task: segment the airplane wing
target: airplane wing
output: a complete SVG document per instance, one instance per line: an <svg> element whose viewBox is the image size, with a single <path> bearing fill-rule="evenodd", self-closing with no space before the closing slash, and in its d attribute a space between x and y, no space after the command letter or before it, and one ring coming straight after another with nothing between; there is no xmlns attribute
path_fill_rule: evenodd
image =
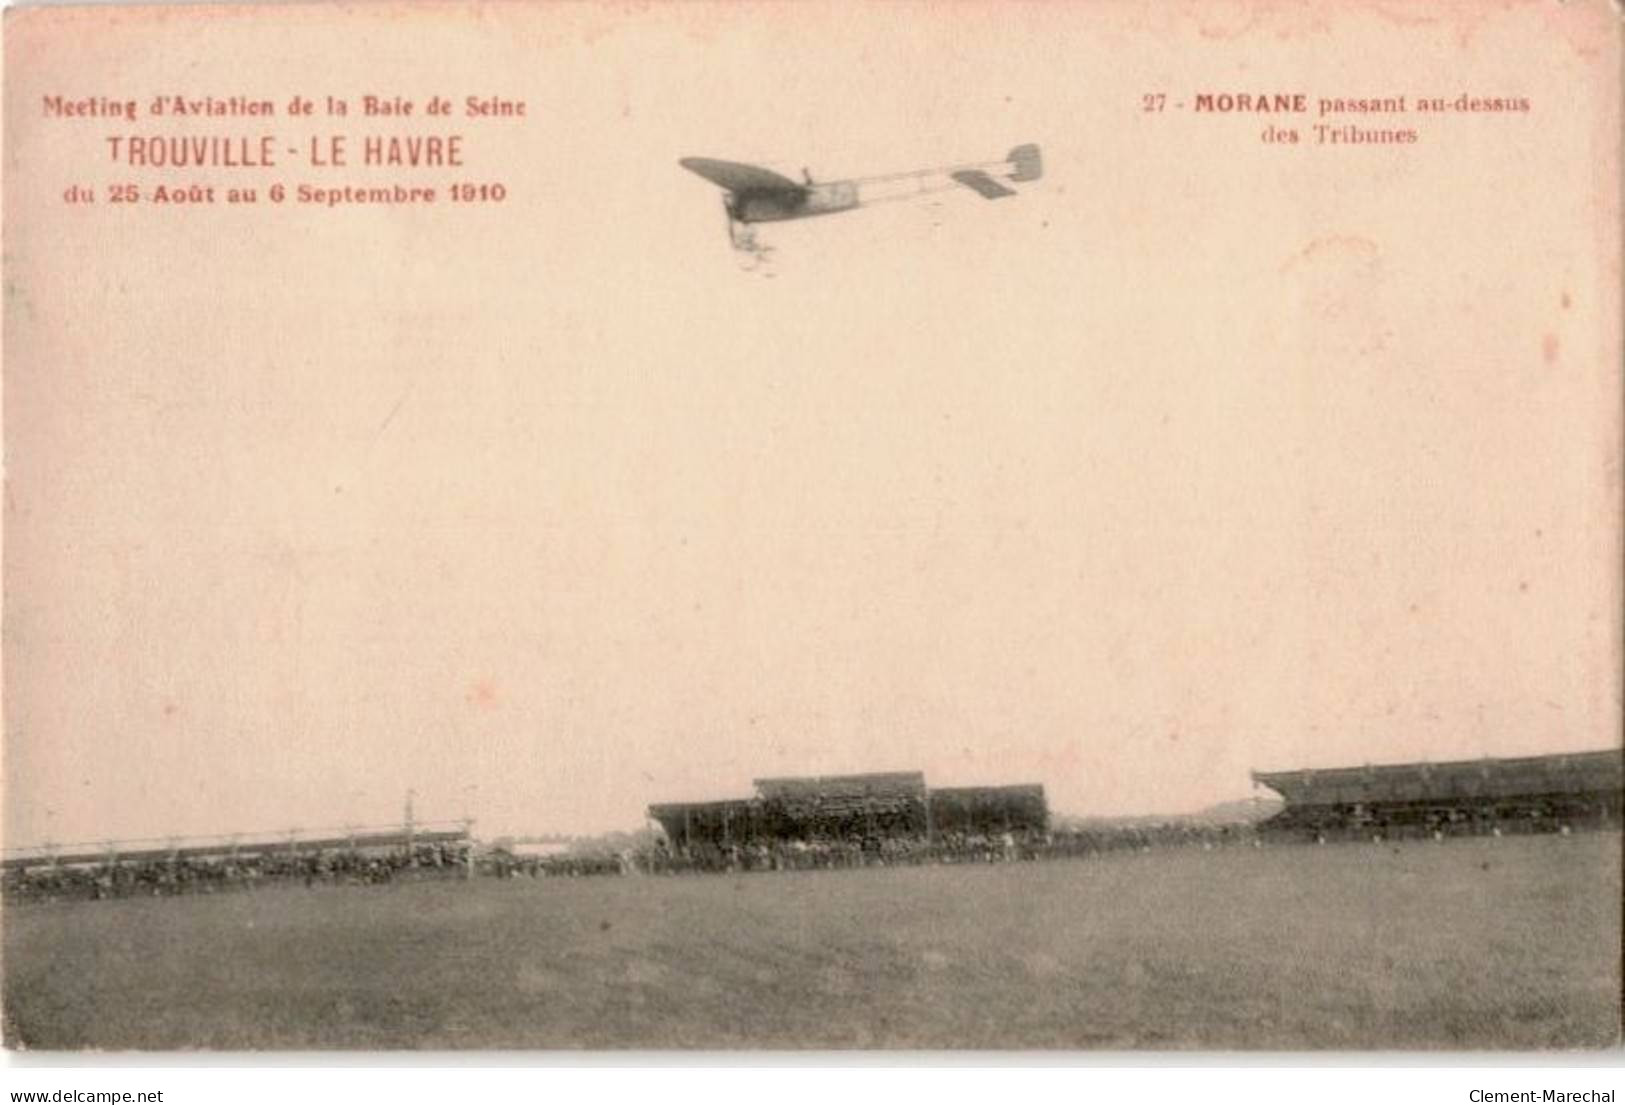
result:
<svg viewBox="0 0 1625 1105"><path fill-rule="evenodd" d="M993 199L1016 195L1015 191L1002 185L982 170L962 170L950 174L953 180L974 190L986 198Z"/></svg>
<svg viewBox="0 0 1625 1105"><path fill-rule="evenodd" d="M746 164L706 158L685 158L680 160L680 165L727 191L737 193L762 192L785 192L800 195L807 192L806 186L770 170Z"/></svg>

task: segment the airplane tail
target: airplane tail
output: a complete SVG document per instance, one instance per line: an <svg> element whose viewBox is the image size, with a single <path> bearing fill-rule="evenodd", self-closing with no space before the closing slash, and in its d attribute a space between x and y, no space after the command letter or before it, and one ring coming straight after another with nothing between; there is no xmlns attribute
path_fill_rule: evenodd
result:
<svg viewBox="0 0 1625 1105"><path fill-rule="evenodd" d="M1042 160L1039 146L1035 144L1023 144L1012 149L1006 159L1013 166L1013 171L1009 179L1016 182L1038 180L1042 175Z"/></svg>

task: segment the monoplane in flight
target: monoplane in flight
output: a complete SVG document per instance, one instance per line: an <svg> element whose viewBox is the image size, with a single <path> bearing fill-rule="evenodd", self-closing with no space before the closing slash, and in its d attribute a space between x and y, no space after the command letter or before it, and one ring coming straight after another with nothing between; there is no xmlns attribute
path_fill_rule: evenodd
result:
<svg viewBox="0 0 1625 1105"><path fill-rule="evenodd" d="M680 165L723 189L730 241L736 249L757 250L751 224L804 218L850 210L873 203L908 198L959 187L967 188L990 200L1018 195L1008 184L1035 181L1043 175L1039 146L1029 143L1015 147L1003 160L915 170L863 178L816 182L804 168L801 182L772 170L743 163L695 157L681 159Z"/></svg>

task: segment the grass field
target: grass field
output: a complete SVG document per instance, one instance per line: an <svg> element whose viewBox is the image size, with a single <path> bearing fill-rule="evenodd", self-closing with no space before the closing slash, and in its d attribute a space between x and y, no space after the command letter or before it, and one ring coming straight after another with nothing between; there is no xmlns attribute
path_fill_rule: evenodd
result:
<svg viewBox="0 0 1625 1105"><path fill-rule="evenodd" d="M1619 833L1553 837L1158 853L1036 864L662 878L610 878L268 890L211 897L21 906L4 917L4 995L8 1046L170 1049L759 1047L1082 1048L1532 1048L1606 1046L1620 1039L1621 862Z"/></svg>

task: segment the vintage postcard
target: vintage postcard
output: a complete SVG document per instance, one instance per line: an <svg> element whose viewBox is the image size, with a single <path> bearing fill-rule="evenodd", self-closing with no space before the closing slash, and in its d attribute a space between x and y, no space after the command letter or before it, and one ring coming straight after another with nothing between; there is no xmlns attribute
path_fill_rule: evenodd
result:
<svg viewBox="0 0 1625 1105"><path fill-rule="evenodd" d="M1615 1048L1621 1040L1621 12L1606 0L1457 2L405 3L12 7L4 55L4 1046L18 1050L1522 1050Z"/></svg>

